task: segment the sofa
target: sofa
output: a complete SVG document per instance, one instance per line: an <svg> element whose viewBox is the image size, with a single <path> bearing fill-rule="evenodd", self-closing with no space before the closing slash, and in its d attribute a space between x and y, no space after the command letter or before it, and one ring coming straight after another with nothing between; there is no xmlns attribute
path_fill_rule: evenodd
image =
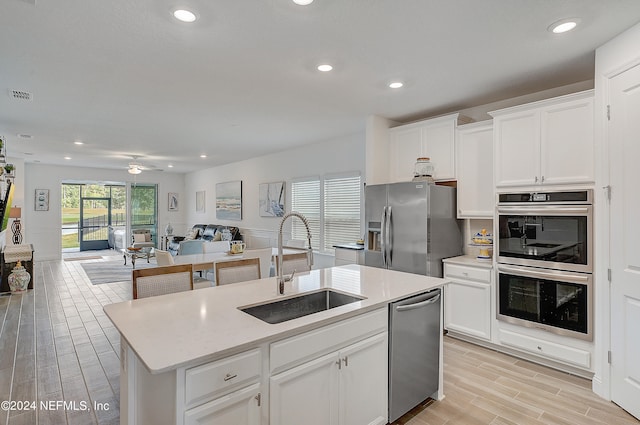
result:
<svg viewBox="0 0 640 425"><path fill-rule="evenodd" d="M174 236L169 239L167 245L167 249L173 256L177 255L180 247L180 243L185 240L201 240L205 241L224 240L242 240L242 236L238 228L224 225L208 224L195 224L185 236Z"/></svg>

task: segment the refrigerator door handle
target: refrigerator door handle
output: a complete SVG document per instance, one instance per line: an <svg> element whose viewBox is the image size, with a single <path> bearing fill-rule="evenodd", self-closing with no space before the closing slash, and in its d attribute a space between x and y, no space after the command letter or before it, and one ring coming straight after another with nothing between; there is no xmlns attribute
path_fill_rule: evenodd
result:
<svg viewBox="0 0 640 425"><path fill-rule="evenodd" d="M390 267L393 259L392 257L393 251L393 247L392 240L393 242L392 227L392 207L388 205L388 212L386 222L386 235L387 239L386 243L387 247L387 259L388 267Z"/></svg>
<svg viewBox="0 0 640 425"><path fill-rule="evenodd" d="M382 256L383 266L385 268L387 267L386 258L386 248L385 237L386 239L385 227L387 216L387 206L383 207L383 211L381 219L381 225L380 229L381 235L380 234L381 248L381 252Z"/></svg>

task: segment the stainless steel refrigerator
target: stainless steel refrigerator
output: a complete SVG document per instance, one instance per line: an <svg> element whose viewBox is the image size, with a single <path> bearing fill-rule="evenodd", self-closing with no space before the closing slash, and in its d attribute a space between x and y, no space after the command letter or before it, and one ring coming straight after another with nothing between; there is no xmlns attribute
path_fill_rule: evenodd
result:
<svg viewBox="0 0 640 425"><path fill-rule="evenodd" d="M379 185L366 185L365 190L365 220L366 226L365 265L437 277L442 277L442 259L462 254L462 241L460 221L456 219L456 188L434 185L423 182L407 182Z"/></svg>

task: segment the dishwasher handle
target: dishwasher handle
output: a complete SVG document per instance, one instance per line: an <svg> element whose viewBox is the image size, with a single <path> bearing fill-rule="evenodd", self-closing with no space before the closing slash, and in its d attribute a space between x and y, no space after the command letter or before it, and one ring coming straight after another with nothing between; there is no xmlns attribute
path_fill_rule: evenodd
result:
<svg viewBox="0 0 640 425"><path fill-rule="evenodd" d="M424 301L412 304L399 306L396 307L396 311L400 312L420 308L430 304L436 303L440 298L440 294L437 294L436 296Z"/></svg>

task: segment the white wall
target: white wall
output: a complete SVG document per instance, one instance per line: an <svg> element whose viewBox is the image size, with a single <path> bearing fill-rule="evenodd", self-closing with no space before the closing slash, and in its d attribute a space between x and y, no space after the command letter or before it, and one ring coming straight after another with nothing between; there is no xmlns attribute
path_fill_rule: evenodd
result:
<svg viewBox="0 0 640 425"><path fill-rule="evenodd" d="M23 219L24 243L31 243L34 247L35 257L39 260L61 259L61 186L64 181L130 182L158 184L158 233L163 235L167 220L176 228L185 227L184 220L186 209L184 202L184 174L146 171L135 177L124 170L115 170L65 166L45 165L27 162L24 166L24 190L21 195L24 200ZM35 189L49 189L49 211L34 211ZM169 212L167 204L168 200L168 192L179 192L181 204L178 212Z"/></svg>
<svg viewBox="0 0 640 425"><path fill-rule="evenodd" d="M272 217L260 217L258 199L259 183L286 181L286 210L290 211L291 185L292 179L311 176L318 176L358 171L364 179L365 165L365 134L361 133L337 138L319 143L247 160L186 174L185 180L187 213L186 220L189 226L199 223L207 224L211 223L240 227L250 248L259 239L265 239L260 245L272 244L272 240L278 229L280 219ZM216 183L242 180L243 212L242 221L217 220L215 212ZM202 190L206 191L206 204L204 213L195 213L195 193ZM287 229L291 227L287 221Z"/></svg>

